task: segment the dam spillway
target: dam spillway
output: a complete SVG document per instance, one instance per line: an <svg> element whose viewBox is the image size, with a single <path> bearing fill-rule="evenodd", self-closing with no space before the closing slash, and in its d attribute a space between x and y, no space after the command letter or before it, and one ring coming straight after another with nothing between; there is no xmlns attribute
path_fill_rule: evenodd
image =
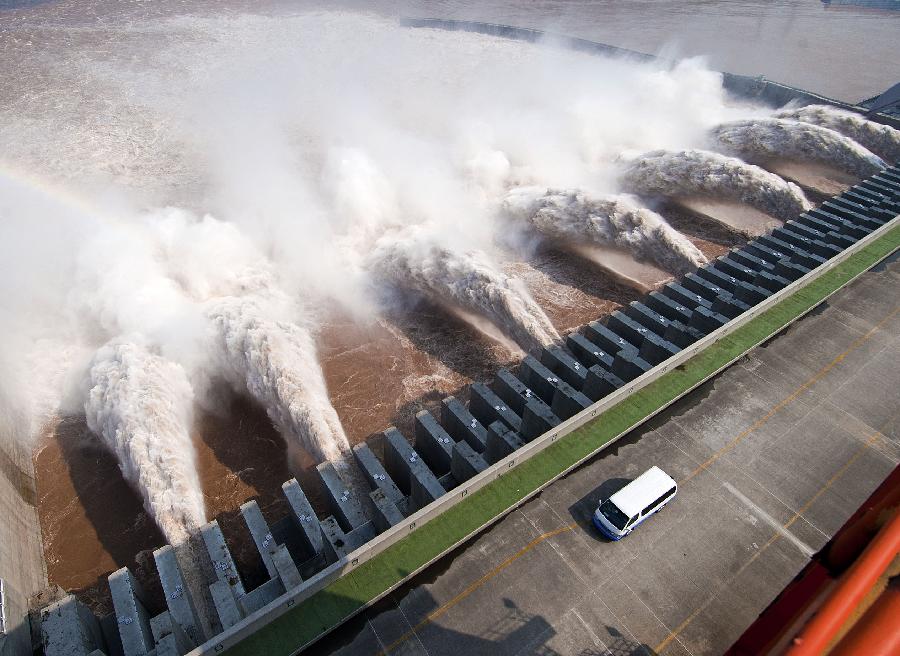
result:
<svg viewBox="0 0 900 656"><path fill-rule="evenodd" d="M295 478L284 483L282 490L291 511L289 516L265 519L254 500L241 505L241 513L268 578L254 589L247 589L216 520L207 523L196 536L193 557L200 561L201 583L191 587L174 548L168 545L153 552L167 607L151 609L139 583L126 567L108 577L115 613L100 620L71 595L41 611L42 642L46 656L117 654L132 656L184 654L289 592L297 590L327 566L346 560L358 548L557 425L635 379L826 262L900 214L900 166L893 165L770 231L611 314L602 322L592 322L567 336L564 345L546 347L524 358L515 371L500 369L491 384L471 384L467 404L452 396L442 400L440 418L424 410L416 415L414 434L407 437L392 427L385 430L376 451L364 442L354 446L352 463L321 463L315 470L331 514L320 518ZM346 477L349 467L358 468L368 488L361 491Z"/></svg>

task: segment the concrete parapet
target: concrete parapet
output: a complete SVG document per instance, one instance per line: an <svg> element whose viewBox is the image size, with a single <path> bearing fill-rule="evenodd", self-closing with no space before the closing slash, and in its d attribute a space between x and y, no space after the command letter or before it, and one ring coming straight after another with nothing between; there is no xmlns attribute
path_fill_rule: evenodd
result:
<svg viewBox="0 0 900 656"><path fill-rule="evenodd" d="M72 595L68 595L62 599L51 604L41 611L41 639L45 656L87 656L97 649L104 649L105 645L98 620L89 609Z"/></svg>
<svg viewBox="0 0 900 656"><path fill-rule="evenodd" d="M566 343L568 347L580 361L585 363L589 367L595 365L603 366L610 368L613 362L613 354L606 351L598 345L593 343L584 336L578 333L572 333L566 337Z"/></svg>
<svg viewBox="0 0 900 656"><path fill-rule="evenodd" d="M459 483L464 482L484 470L488 468L488 463L465 442L459 442L454 445L451 466L451 471L455 480Z"/></svg>
<svg viewBox="0 0 900 656"><path fill-rule="evenodd" d="M145 605L145 597L141 586L127 568L121 568L110 575L108 579L113 605L122 645L124 656L145 656L155 646L150 625L150 617Z"/></svg>
<svg viewBox="0 0 900 656"><path fill-rule="evenodd" d="M540 356L540 362L564 381L576 389L580 390L583 384L586 373L586 369L585 365L573 356L567 353L560 346L550 346L542 349Z"/></svg>
<svg viewBox="0 0 900 656"><path fill-rule="evenodd" d="M313 557L323 552L322 534L319 524L319 520L305 494L296 479L292 479L282 484L282 490L291 508L291 518L294 524L299 531L300 540L309 557Z"/></svg>
<svg viewBox="0 0 900 656"><path fill-rule="evenodd" d="M505 402L483 383L477 382L470 385L470 394L469 409L473 416L484 426L498 420L504 422L513 430L518 431L521 427L521 419Z"/></svg>
<svg viewBox="0 0 900 656"><path fill-rule="evenodd" d="M270 578L275 578L277 574L271 555L271 551L274 547L274 539L270 531L268 524L262 514L255 499L240 505L240 510L261 559Z"/></svg>
<svg viewBox="0 0 900 656"><path fill-rule="evenodd" d="M374 513L373 516L373 522L378 531L382 532L399 523L404 519L404 516L396 504L385 497L384 492L380 489L376 489L369 494L372 500Z"/></svg>
<svg viewBox="0 0 900 656"><path fill-rule="evenodd" d="M595 402L611 393L625 384L623 380L611 372L603 368L598 365L594 365L589 369L589 373L584 387L583 392L589 399Z"/></svg>
<svg viewBox="0 0 900 656"><path fill-rule="evenodd" d="M234 562L217 521L213 520L202 527L200 531L217 579L229 586L235 599L244 594L245 590Z"/></svg>
<svg viewBox="0 0 900 656"><path fill-rule="evenodd" d="M486 445L486 429L468 410L461 402L451 396L442 400L441 415L441 422L447 432L457 441L467 441L476 451L483 452Z"/></svg>
<svg viewBox="0 0 900 656"><path fill-rule="evenodd" d="M154 558L171 620L178 625L194 646L202 644L205 639L204 632L191 593L187 586L174 548L170 545L166 545L154 551Z"/></svg>
<svg viewBox="0 0 900 656"><path fill-rule="evenodd" d="M394 503L399 502L404 496L365 441L353 447L353 453L365 477L373 489L381 489L386 497Z"/></svg>
<svg viewBox="0 0 900 656"><path fill-rule="evenodd" d="M385 462L388 471L399 485L402 479L406 482L408 493L412 500L414 509L420 508L443 495L445 491L434 474L420 458L416 452L397 429L392 427L384 432L385 440L384 446Z"/></svg>
<svg viewBox="0 0 900 656"><path fill-rule="evenodd" d="M415 417L415 446L417 451L435 473L441 475L449 472L452 455L452 447L455 442L430 412L424 410L417 413Z"/></svg>
<svg viewBox="0 0 900 656"><path fill-rule="evenodd" d="M348 532L368 521L360 500L353 495L350 487L331 462L325 462L316 466L316 470L322 483L323 491L330 508L344 531Z"/></svg>
<svg viewBox="0 0 900 656"><path fill-rule="evenodd" d="M553 413L550 407L536 397L529 400L526 404L523 413L521 435L524 441L530 441L543 434L561 423L561 419Z"/></svg>
<svg viewBox="0 0 900 656"><path fill-rule="evenodd" d="M517 433L511 430L502 422L497 421L488 426L488 440L485 455L487 462L492 465L505 457L524 445L524 443Z"/></svg>

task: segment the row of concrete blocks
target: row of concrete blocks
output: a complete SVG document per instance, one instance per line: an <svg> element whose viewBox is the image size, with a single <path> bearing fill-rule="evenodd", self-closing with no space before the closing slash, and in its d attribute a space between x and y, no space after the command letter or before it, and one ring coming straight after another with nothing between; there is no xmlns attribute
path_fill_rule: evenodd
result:
<svg viewBox="0 0 900 656"><path fill-rule="evenodd" d="M331 515L320 521L296 479L282 486L293 513L270 528L254 500L243 505L241 511L269 578L253 591L246 591L217 522L210 522L200 531L209 564L204 604L195 604L171 545L153 552L168 609L150 618L143 592L132 574L125 567L109 577L115 613L101 623L71 596L51 606L42 613L42 636L46 656L100 654L132 656L182 654L297 586L311 576L532 440L627 383L798 278L900 213L900 170L893 166L767 234L612 314L605 323L593 322L567 337L564 345L543 349L538 358L527 355L515 373L502 368L491 384L477 383L470 385L468 406L452 396L442 400L440 422L427 410L416 414L413 445L394 426L384 431L382 460L364 442L353 448L355 462L371 489L366 498L359 498L338 465L326 462L316 468ZM213 610L205 618L200 607Z"/></svg>

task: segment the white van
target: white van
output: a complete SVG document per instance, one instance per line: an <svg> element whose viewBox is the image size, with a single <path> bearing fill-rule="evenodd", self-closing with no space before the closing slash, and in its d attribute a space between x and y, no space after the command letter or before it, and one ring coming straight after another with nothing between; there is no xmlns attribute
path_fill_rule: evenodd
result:
<svg viewBox="0 0 900 656"><path fill-rule="evenodd" d="M634 528L648 517L659 510L673 498L677 491L677 483L657 466L653 466L599 505L592 517L593 524L607 537L612 540L618 540L631 532Z"/></svg>

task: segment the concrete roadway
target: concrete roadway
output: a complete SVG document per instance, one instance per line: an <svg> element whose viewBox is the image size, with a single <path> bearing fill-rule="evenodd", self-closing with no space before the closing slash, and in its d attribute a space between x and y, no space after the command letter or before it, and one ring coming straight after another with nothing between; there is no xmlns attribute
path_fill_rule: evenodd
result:
<svg viewBox="0 0 900 656"><path fill-rule="evenodd" d="M476 655L526 654L591 656L605 654L718 654L726 650L900 461L900 262L896 256L872 270L809 315L589 463L553 485L491 529L312 648L310 654L371 655L381 654ZM588 520L598 500L654 464L659 465L680 482L680 493L668 507L619 543L600 539Z"/></svg>

